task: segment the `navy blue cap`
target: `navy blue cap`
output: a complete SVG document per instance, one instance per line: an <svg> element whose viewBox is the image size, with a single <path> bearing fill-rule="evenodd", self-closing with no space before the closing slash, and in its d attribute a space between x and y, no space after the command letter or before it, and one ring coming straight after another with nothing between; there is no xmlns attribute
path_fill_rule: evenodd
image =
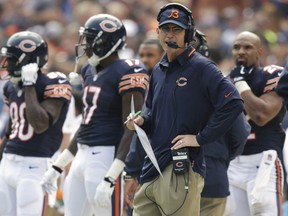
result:
<svg viewBox="0 0 288 216"><path fill-rule="evenodd" d="M160 15L159 23L159 27L163 26L165 24L172 23L177 25L184 29L187 29L189 24L189 19L187 15L187 14L180 10L176 8L168 8L167 10L163 11Z"/></svg>

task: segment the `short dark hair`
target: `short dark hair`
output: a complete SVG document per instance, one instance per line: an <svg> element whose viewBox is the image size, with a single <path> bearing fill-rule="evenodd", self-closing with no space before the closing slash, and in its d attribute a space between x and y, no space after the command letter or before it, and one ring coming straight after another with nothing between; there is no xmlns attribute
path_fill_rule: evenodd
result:
<svg viewBox="0 0 288 216"><path fill-rule="evenodd" d="M150 45L148 44L156 44L161 52L165 52L164 51L161 45L159 40L158 39L150 38L145 40L140 44Z"/></svg>

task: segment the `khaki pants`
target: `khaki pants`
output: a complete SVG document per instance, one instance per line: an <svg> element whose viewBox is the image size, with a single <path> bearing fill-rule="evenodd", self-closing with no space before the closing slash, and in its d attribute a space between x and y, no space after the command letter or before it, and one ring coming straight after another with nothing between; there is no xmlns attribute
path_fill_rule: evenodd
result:
<svg viewBox="0 0 288 216"><path fill-rule="evenodd" d="M199 216L200 214L200 204L201 194L204 184L204 178L197 173L193 172L190 167L189 172L184 175L175 175L173 172L173 168L172 164L169 164L162 173L163 177L159 176L151 181L146 183L141 186L135 195L134 202L134 207L133 216L159 216L163 215L184 216L188 215ZM185 182L188 182L188 194L185 188Z"/></svg>
<svg viewBox="0 0 288 216"><path fill-rule="evenodd" d="M227 198L201 198L200 211L200 216L223 216L226 204Z"/></svg>

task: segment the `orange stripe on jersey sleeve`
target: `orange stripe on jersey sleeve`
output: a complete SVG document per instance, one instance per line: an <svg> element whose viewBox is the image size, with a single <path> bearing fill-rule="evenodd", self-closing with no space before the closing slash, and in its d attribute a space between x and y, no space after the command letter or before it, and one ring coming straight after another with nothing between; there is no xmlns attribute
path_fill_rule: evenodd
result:
<svg viewBox="0 0 288 216"><path fill-rule="evenodd" d="M134 73L136 74L132 74L124 75L121 80L119 84L119 93L123 92L122 91L137 87L144 88L142 89L147 90L149 85L149 76L146 74L138 73Z"/></svg>
<svg viewBox="0 0 288 216"><path fill-rule="evenodd" d="M268 85L274 83L278 83L278 82L280 78L281 77L277 77L267 80L266 85Z"/></svg>
<svg viewBox="0 0 288 216"><path fill-rule="evenodd" d="M52 85L47 85L45 89L44 96L45 99L50 98L61 98L61 97L66 99L69 100L71 99L71 86L67 84L54 84Z"/></svg>
<svg viewBox="0 0 288 216"><path fill-rule="evenodd" d="M277 84L278 83L274 83L274 84L267 86L264 88L263 93L269 92L276 88Z"/></svg>
<svg viewBox="0 0 288 216"><path fill-rule="evenodd" d="M267 80L266 85L263 91L263 93L266 93L271 91L276 88L278 82L280 78L281 77L278 77L274 78Z"/></svg>

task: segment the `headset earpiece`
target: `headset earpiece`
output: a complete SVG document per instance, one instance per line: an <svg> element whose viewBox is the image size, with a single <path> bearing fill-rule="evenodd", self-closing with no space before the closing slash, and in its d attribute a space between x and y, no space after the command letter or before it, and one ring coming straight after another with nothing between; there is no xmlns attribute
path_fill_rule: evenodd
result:
<svg viewBox="0 0 288 216"><path fill-rule="evenodd" d="M170 8L176 8L180 10L186 14L189 20L188 28L185 31L185 36L184 41L185 43L189 43L194 39L196 31L195 28L194 20L192 15L192 11L186 7L178 3L170 3L161 7L161 8L158 14L157 19L158 23L160 20L161 14L166 10Z"/></svg>

